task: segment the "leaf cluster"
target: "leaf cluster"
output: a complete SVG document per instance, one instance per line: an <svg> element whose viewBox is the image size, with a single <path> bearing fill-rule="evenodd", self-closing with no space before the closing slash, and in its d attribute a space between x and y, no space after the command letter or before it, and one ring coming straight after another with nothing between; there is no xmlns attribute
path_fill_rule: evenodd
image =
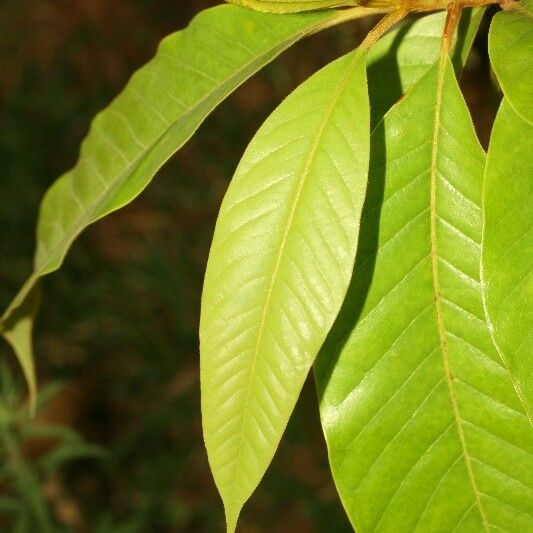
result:
<svg viewBox="0 0 533 533"><path fill-rule="evenodd" d="M533 395L531 327L531 193L533 102L531 79L532 1L509 5L492 19L489 40L490 60L503 94L487 154L482 149L457 80L484 12L454 2L443 12L410 21L381 37L410 10L434 10L441 5L340 2L333 0L237 0L199 14L187 28L164 39L154 59L138 71L115 101L95 118L75 167L57 180L44 197L40 210L33 272L0 320L1 333L16 351L34 399L36 393L31 336L40 278L59 269L73 241L87 226L132 201L223 99L280 53L307 35L369 14L388 13L357 49L327 65L297 88L270 115L252 139L239 164L220 209L205 275L200 330L203 431L211 469L225 506L228 531L235 530L239 514L269 466L310 369L314 368L321 418L336 486L352 525L359 531L527 531L533 528L531 401ZM46 461L45 468L70 455L68 445Z"/></svg>

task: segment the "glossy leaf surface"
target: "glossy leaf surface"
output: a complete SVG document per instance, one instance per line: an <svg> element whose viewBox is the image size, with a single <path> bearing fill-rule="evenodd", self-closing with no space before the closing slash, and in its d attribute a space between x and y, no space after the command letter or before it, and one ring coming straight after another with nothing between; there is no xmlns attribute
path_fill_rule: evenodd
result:
<svg viewBox="0 0 533 533"><path fill-rule="evenodd" d="M510 9L496 14L492 21L489 36L489 52L492 66L505 95L516 112L529 122L533 124L533 84L531 78L533 70L533 0L524 0Z"/></svg>
<svg viewBox="0 0 533 533"><path fill-rule="evenodd" d="M365 55L355 52L334 62L306 81L279 106L260 129L243 156L223 203L217 223L205 279L200 330L203 429L211 467L225 506L229 531L233 530L241 508L261 479L273 456L309 370L340 308L350 279L356 252L359 220L365 194L369 153L369 113Z"/></svg>
<svg viewBox="0 0 533 533"><path fill-rule="evenodd" d="M449 61L445 60L440 71L434 66L386 116L372 135L371 162L367 199L363 215L354 277L342 310L315 366L323 421L334 478L346 510L357 532L485 531L501 529L518 533L532 529L533 494L531 481L533 443L530 423L508 372L492 342L484 316L479 277L482 221L481 205L484 157Z"/></svg>
<svg viewBox="0 0 533 533"><path fill-rule="evenodd" d="M196 17L188 28L164 39L155 58L135 74L124 90L107 109L96 117L83 144L77 165L53 184L43 200L38 223L34 271L1 319L0 329L15 349L33 393L35 380L30 336L32 316L25 314L25 328L19 327L18 318L39 278L59 268L74 239L90 224L130 202L146 187L157 171L190 137L212 110L240 84L296 41L313 32L364 13L352 11L348 14L334 11L312 14L279 16L259 13L227 5L207 10Z"/></svg>
<svg viewBox="0 0 533 533"><path fill-rule="evenodd" d="M504 99L495 122L491 138L485 175L484 196L483 273L486 308L497 346L514 379L515 386L530 414L533 400L533 313L532 309L533 291L532 259L533 253L533 220L531 206L531 199L533 191L533 153L531 146L533 135L533 126L516 113L508 101Z"/></svg>

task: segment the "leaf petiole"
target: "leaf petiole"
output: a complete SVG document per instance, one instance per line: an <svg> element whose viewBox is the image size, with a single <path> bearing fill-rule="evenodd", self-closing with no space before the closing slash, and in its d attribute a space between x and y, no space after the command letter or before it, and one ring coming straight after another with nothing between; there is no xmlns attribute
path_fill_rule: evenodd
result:
<svg viewBox="0 0 533 533"><path fill-rule="evenodd" d="M453 38L457 28L458 23L460 19L463 7L463 3L455 1L448 7L448 12L442 39L441 60L447 57L452 46Z"/></svg>
<svg viewBox="0 0 533 533"><path fill-rule="evenodd" d="M361 51L367 50L373 46L382 36L396 24L402 20L409 12L407 8L402 5L382 18L367 35L359 47Z"/></svg>

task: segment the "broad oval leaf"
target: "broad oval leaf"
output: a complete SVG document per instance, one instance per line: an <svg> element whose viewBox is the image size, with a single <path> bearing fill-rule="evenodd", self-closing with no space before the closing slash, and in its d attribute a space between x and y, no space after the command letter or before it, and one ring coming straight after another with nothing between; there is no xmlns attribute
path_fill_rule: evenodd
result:
<svg viewBox="0 0 533 533"><path fill-rule="evenodd" d="M306 11L320 10L330 8L355 6L359 4L358 0L227 0L229 3L263 12L280 13L293 13Z"/></svg>
<svg viewBox="0 0 533 533"><path fill-rule="evenodd" d="M355 52L332 63L306 81L279 106L260 129L243 156L223 203L217 223L207 268L203 294L200 331L203 428L210 464L225 506L229 532L233 531L240 510L260 481L274 454L309 370L340 308L351 276L357 243L359 220L365 194L369 152L369 110L364 53Z"/></svg>
<svg viewBox="0 0 533 533"><path fill-rule="evenodd" d="M450 62L445 59L440 70L433 67L385 117L372 136L369 188L361 225L359 249L353 279L345 303L315 367L320 397L320 409L334 478L346 510L358 533L371 532L486 531L499 528L517 533L532 530L533 491L530 487L533 445L530 421L495 347L485 321L480 285L481 204L484 158Z"/></svg>
<svg viewBox="0 0 533 533"><path fill-rule="evenodd" d="M532 267L533 247L531 198L533 193L533 152L530 145L533 135L533 124L527 122L516 112L505 98L499 110L493 129L487 159L484 188L484 219L482 256L484 292L488 316L498 349L515 380L515 386L531 416L531 404L533 400L533 314L532 310L533 294L533 282Z"/></svg>
<svg viewBox="0 0 533 533"><path fill-rule="evenodd" d="M88 136L83 143L78 164L53 184L42 202L37 232L37 244L33 272L0 320L0 331L12 345L24 371L34 399L35 380L30 336L32 316L20 311L28 308L27 300L34 291L39 278L59 268L72 242L90 224L132 201L148 184L160 167L188 140L211 111L245 80L301 38L326 27L373 12L369 10L352 10L348 12L327 12L279 17L226 5L210 9L198 15L185 30L175 33L163 40L155 58L137 72L120 95L94 121ZM18 316L24 316L24 327L20 327Z"/></svg>
<svg viewBox="0 0 533 533"><path fill-rule="evenodd" d="M533 84L530 76L533 71L533 0L525 0L513 6L510 10L497 13L492 20L489 35L489 52L492 66L505 95L516 112L529 122L533 123Z"/></svg>

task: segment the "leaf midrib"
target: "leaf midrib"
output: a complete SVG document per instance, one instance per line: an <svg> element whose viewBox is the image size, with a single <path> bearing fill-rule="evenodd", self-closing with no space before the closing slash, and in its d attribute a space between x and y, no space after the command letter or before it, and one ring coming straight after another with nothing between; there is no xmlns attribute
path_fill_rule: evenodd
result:
<svg viewBox="0 0 533 533"><path fill-rule="evenodd" d="M255 377L255 368L267 318L272 299L273 290L279 273L279 269L284 254L287 241L299 204L299 200L308 177L319 148L320 142L328 123L341 95L344 90L353 71L362 53L355 50L353 59L347 68L337 88L325 113L310 150L302 168L301 177L291 202L291 207L285 225L284 231L277 256L262 312L257 339L252 358L252 364L245 398L236 456L238 459L241 454L244 430L244 426L249 408L252 385ZM238 460L232 482L234 486L239 477L241 462Z"/></svg>
<svg viewBox="0 0 533 533"><path fill-rule="evenodd" d="M444 80L446 71L450 67L448 54L444 49L440 56L437 86L431 160L430 187L430 218L431 264L435 306L439 339L445 375L456 426L468 475L483 525L484 530L489 533L489 523L481 501L481 495L477 485L470 455L468 449L464 432L463 423L459 408L450 364L446 334L446 329L442 307L442 300L438 268L437 223L437 209L436 200L437 178L438 171L437 164L441 123Z"/></svg>

